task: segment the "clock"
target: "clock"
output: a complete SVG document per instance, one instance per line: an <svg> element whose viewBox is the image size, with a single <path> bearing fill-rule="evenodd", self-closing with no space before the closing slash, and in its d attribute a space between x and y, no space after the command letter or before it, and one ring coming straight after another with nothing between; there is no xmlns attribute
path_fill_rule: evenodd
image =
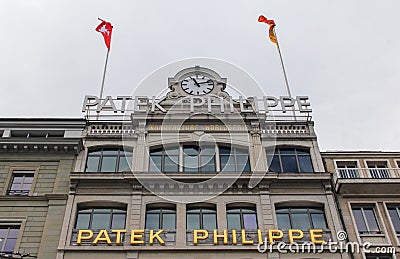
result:
<svg viewBox="0 0 400 259"><path fill-rule="evenodd" d="M182 80L181 84L182 90L191 95L204 95L210 93L214 88L214 81L206 76L198 74L194 75L192 75Z"/></svg>

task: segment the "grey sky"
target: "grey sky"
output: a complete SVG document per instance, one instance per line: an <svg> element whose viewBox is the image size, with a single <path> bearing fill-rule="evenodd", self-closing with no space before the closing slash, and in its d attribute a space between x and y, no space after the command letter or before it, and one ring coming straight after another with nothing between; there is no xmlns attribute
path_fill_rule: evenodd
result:
<svg viewBox="0 0 400 259"><path fill-rule="evenodd" d="M246 70L271 95L285 95L285 90L276 47L267 39L267 26L257 22L257 18L261 13L277 22L276 28L293 95L309 95L321 150L400 150L400 123L398 117L400 89L400 43L398 11L400 7L399 0L339 0L335 1L321 0L297 1L293 0L259 1L175 1L171 0L121 1L31 1L2 0L0 14L2 22L0 72L0 84L2 91L1 111L0 116L13 117L81 117L80 108L85 94L98 95L106 51L102 37L93 30L98 25L97 16L113 22L114 29L105 91L107 95L130 94L144 77L161 66L177 60L195 57L210 57L228 61Z"/></svg>

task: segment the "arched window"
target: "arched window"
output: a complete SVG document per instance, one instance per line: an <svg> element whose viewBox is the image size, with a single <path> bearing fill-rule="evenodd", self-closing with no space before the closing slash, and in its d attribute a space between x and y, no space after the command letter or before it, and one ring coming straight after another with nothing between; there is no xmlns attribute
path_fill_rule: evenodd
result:
<svg viewBox="0 0 400 259"><path fill-rule="evenodd" d="M161 229L168 230L176 230L176 206L173 204L150 204L146 206L146 217L145 228L155 230Z"/></svg>
<svg viewBox="0 0 400 259"><path fill-rule="evenodd" d="M250 172L250 167L248 149L223 145L216 146L215 144L206 145L188 144L180 144L179 146L162 148L152 148L150 151L150 156L149 171L153 172L176 173L180 172L195 173L208 173L224 171L229 172ZM219 157L219 163L216 162Z"/></svg>
<svg viewBox="0 0 400 259"><path fill-rule="evenodd" d="M187 229L190 230L200 229L211 230L217 229L217 218L216 205L212 204L191 204L186 206L186 219Z"/></svg>
<svg viewBox="0 0 400 259"><path fill-rule="evenodd" d="M308 150L297 148L276 148L274 153L272 150L267 150L267 159L269 166L269 172L287 172L291 173L306 172L313 172L312 160L310 154Z"/></svg>
<svg viewBox="0 0 400 259"><path fill-rule="evenodd" d="M277 218L278 228L282 230L295 229L305 230L314 229L327 229L327 225L323 207L317 207L316 208L310 207L292 206L294 207L282 207L276 209L276 214Z"/></svg>
<svg viewBox="0 0 400 259"><path fill-rule="evenodd" d="M235 147L223 146L219 146L219 151L221 171L234 172L249 172L250 170L249 156L248 149L241 148Z"/></svg>
<svg viewBox="0 0 400 259"><path fill-rule="evenodd" d="M132 160L132 151L127 151L122 148L101 148L99 149L95 149L88 152L86 167L86 172L91 172L95 173L100 172L121 172L130 171L130 168Z"/></svg>
<svg viewBox="0 0 400 259"><path fill-rule="evenodd" d="M78 209L77 217L75 227L75 229L88 229L96 231L96 230L109 229L125 229L126 215L126 208L116 207L92 207L88 208L82 208Z"/></svg>
<svg viewBox="0 0 400 259"><path fill-rule="evenodd" d="M258 229L256 206L252 204L231 204L227 205L227 221L228 229L234 229L238 230L242 229L249 230L253 230Z"/></svg>

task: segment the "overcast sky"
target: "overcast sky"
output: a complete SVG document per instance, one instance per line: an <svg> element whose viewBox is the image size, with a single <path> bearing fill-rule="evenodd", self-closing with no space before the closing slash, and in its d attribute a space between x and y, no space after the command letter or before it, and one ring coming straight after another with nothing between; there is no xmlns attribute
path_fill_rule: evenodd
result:
<svg viewBox="0 0 400 259"><path fill-rule="evenodd" d="M267 26L257 22L257 17L261 14L276 21L276 29L287 71L292 95L310 95L320 150L400 150L400 123L399 116L400 92L400 21L399 16L400 4L398 0L330 0L221 1L160 0L124 1L76 1L2 0L0 9L1 33L0 84L1 88L0 117L82 117L80 109L85 94L98 95L106 51L102 37L93 30L98 24L97 16L111 21L114 29L105 90L106 95L118 95L131 94L135 88L149 73L170 62L193 57L210 57L233 63L248 72L263 88L268 95L285 95L284 83L276 47L267 39Z"/></svg>

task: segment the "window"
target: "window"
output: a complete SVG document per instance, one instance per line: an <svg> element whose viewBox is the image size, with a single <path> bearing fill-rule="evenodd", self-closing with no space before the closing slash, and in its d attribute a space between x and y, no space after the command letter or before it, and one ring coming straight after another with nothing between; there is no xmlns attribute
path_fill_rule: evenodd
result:
<svg viewBox="0 0 400 259"><path fill-rule="evenodd" d="M16 170L12 172L12 179L11 184L7 193L12 196L16 195L27 196L28 196L32 186L35 171L18 171Z"/></svg>
<svg viewBox="0 0 400 259"><path fill-rule="evenodd" d="M250 172L250 167L248 150L235 147L230 147L220 146L219 149L220 163L221 167L221 171L234 172Z"/></svg>
<svg viewBox="0 0 400 259"><path fill-rule="evenodd" d="M101 149L89 151L86 167L86 172L121 172L130 171L130 167L132 159L132 151L125 151L121 148L113 148L115 149L107 148L103 148Z"/></svg>
<svg viewBox="0 0 400 259"><path fill-rule="evenodd" d="M396 206L392 207L388 207L388 210L392 223L397 235L400 235L400 208L399 206Z"/></svg>
<svg viewBox="0 0 400 259"><path fill-rule="evenodd" d="M387 163L384 161L375 161L373 162L367 162L368 167L372 178L390 178L389 172L387 168Z"/></svg>
<svg viewBox="0 0 400 259"><path fill-rule="evenodd" d="M353 214L357 227L359 233L362 234L374 234L381 233L373 207L367 206L369 207L358 207L352 208Z"/></svg>
<svg viewBox="0 0 400 259"><path fill-rule="evenodd" d="M258 228L257 219L256 209L254 205L252 206L242 206L228 205L227 208L227 221L228 229L234 229L238 230L243 229L250 230L254 230Z"/></svg>
<svg viewBox="0 0 400 259"><path fill-rule="evenodd" d="M1 253L10 254L14 252L15 246L17 242L20 226L21 225L12 225L4 224L0 223L0 251Z"/></svg>
<svg viewBox="0 0 400 259"><path fill-rule="evenodd" d="M357 169L357 162L355 161L338 161L336 162L338 170L338 171L340 178L359 178L359 173Z"/></svg>
<svg viewBox="0 0 400 259"><path fill-rule="evenodd" d="M308 230L311 229L328 229L325 216L323 208L313 208L295 207L293 208L280 208L276 210L277 220L278 224L278 228L283 230L294 229Z"/></svg>
<svg viewBox="0 0 400 259"><path fill-rule="evenodd" d="M311 159L309 152L305 150L296 148L276 148L274 154L272 154L272 151L267 150L267 159L269 166L269 171L274 172L289 172L293 173L302 172L314 172Z"/></svg>
<svg viewBox="0 0 400 259"><path fill-rule="evenodd" d="M184 172L216 172L215 157L215 146L207 146L201 147L189 145L189 146L183 145L183 160Z"/></svg>
<svg viewBox="0 0 400 259"><path fill-rule="evenodd" d="M187 225L187 229L190 230L200 229L211 230L217 229L217 221L216 206L214 205L208 204L203 206L195 205L187 205L187 213L186 215L187 219L186 221Z"/></svg>
<svg viewBox="0 0 400 259"><path fill-rule="evenodd" d="M250 172L249 154L247 149L225 146L206 145L202 146L194 145L181 145L177 147L156 148L150 149L150 158L149 171L152 172L177 173L182 171L191 173L204 172L206 173L223 171L230 172ZM220 162L218 167L216 162L218 155Z"/></svg>
<svg viewBox="0 0 400 259"><path fill-rule="evenodd" d="M146 219L145 228L149 229L158 230L156 229L172 230L176 229L176 209L175 205L170 204L160 205L160 206L149 204L151 205L147 205L146 212Z"/></svg>
<svg viewBox="0 0 400 259"><path fill-rule="evenodd" d="M126 209L116 208L101 208L98 207L94 208L83 208L78 210L77 221L76 219L75 229L84 229L97 230L108 229L106 230L113 229L125 229L126 215Z"/></svg>

